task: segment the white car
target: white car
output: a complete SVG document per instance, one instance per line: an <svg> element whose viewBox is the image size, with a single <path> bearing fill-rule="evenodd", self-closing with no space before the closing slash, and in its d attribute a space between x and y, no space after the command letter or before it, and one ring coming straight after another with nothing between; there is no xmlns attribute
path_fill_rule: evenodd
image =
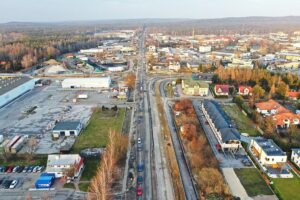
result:
<svg viewBox="0 0 300 200"><path fill-rule="evenodd" d="M142 143L141 142L141 138L139 136L138 140L138 144Z"/></svg>
<svg viewBox="0 0 300 200"><path fill-rule="evenodd" d="M10 189L14 189L18 183L18 180L13 180L13 182L11 183L9 187Z"/></svg>

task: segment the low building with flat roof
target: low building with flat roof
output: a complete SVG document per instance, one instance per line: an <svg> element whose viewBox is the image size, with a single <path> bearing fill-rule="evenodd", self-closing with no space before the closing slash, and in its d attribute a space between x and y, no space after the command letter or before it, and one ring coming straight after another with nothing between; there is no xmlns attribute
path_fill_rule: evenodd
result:
<svg viewBox="0 0 300 200"><path fill-rule="evenodd" d="M54 138L64 137L73 136L78 136L80 133L83 127L82 123L79 121L61 121L63 122L58 122L53 129L52 134Z"/></svg>
<svg viewBox="0 0 300 200"><path fill-rule="evenodd" d="M287 161L287 154L271 139L267 139L260 137L251 140L250 147L262 165L273 168L279 168L285 165Z"/></svg>
<svg viewBox="0 0 300 200"><path fill-rule="evenodd" d="M1 74L0 77L0 108L4 106L15 99L27 92L33 89L37 80L38 79L33 79L28 76L23 76L12 74Z"/></svg>
<svg viewBox="0 0 300 200"><path fill-rule="evenodd" d="M47 173L51 173L55 174L55 178L59 178L63 176L68 176L68 175L67 171L72 168L74 168L74 172L73 177L69 177L71 178L75 178L79 177L84 167L84 159L78 154L51 154L53 155L48 155L46 171Z"/></svg>
<svg viewBox="0 0 300 200"><path fill-rule="evenodd" d="M62 83L62 88L104 88L106 89L110 87L111 83L111 78L109 77L102 77L100 78L68 78L63 80Z"/></svg>

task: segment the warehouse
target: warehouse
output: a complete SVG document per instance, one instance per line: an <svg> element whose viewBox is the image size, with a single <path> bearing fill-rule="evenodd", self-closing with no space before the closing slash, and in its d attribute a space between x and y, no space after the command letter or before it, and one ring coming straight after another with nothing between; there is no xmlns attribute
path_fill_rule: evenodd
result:
<svg viewBox="0 0 300 200"><path fill-rule="evenodd" d="M109 77L104 77L100 78L69 78L62 81L62 88L106 88L106 89L110 87L111 83L111 78Z"/></svg>
<svg viewBox="0 0 300 200"><path fill-rule="evenodd" d="M0 108L4 106L18 97L29 91L33 89L35 85L36 79L31 79L30 77L26 76L21 76L9 74L4 74L6 75L0 75Z"/></svg>
<svg viewBox="0 0 300 200"><path fill-rule="evenodd" d="M64 121L62 122L58 122L53 129L53 131L52 133L54 138L64 137L73 136L78 136L80 133L82 129L82 123L78 121Z"/></svg>

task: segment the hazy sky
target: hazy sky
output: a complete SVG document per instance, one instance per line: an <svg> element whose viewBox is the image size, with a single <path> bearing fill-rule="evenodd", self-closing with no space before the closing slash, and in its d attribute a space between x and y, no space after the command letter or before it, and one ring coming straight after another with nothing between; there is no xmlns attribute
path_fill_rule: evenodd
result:
<svg viewBox="0 0 300 200"><path fill-rule="evenodd" d="M150 18L212 18L229 17L252 16L277 16L300 15L300 0L0 0L0 22L19 21L58 21L81 20L117 19Z"/></svg>

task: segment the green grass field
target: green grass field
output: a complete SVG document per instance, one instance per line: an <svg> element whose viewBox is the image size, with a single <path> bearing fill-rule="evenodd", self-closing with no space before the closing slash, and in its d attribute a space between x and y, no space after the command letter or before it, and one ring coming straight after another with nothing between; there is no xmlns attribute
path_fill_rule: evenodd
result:
<svg viewBox="0 0 300 200"><path fill-rule="evenodd" d="M294 173L294 178L280 178L272 179L273 183L273 187L275 191L278 195L280 199L285 200L293 200L300 199L300 191L299 193L300 185L300 180Z"/></svg>
<svg viewBox="0 0 300 200"><path fill-rule="evenodd" d="M235 172L245 189L247 193L250 197L254 197L260 195L273 195L272 191L270 189L267 185L263 178L261 176L256 168L243 168L241 169L235 169Z"/></svg>
<svg viewBox="0 0 300 200"><path fill-rule="evenodd" d="M238 128L238 130L242 133L248 133L250 137L251 136L258 136L261 134L254 128L253 124L254 125L252 121L245 115L242 112L235 103L234 105L222 105L222 107L224 110L228 115L236 124Z"/></svg>
<svg viewBox="0 0 300 200"><path fill-rule="evenodd" d="M83 181L89 181L91 180L93 176L95 176L97 168L100 162L100 159L86 159L85 162L85 168L82 175L80 180Z"/></svg>
<svg viewBox="0 0 300 200"><path fill-rule="evenodd" d="M78 184L80 191L82 191L87 192L89 188L89 183L79 183L79 186Z"/></svg>
<svg viewBox="0 0 300 200"><path fill-rule="evenodd" d="M33 159L29 161L27 161L25 157L20 155L16 156L17 155L13 155L8 159L7 163L6 161L5 163L3 159L0 159L0 165L9 166L22 166L35 165L39 165L46 166L47 162L47 156L43 156L33 157Z"/></svg>
<svg viewBox="0 0 300 200"><path fill-rule="evenodd" d="M66 183L65 185L64 183L64 188L76 189L75 188L75 187L73 183Z"/></svg>
<svg viewBox="0 0 300 200"><path fill-rule="evenodd" d="M111 111L109 111L101 112L103 111L95 112L94 112L86 129L84 130L76 141L71 152L78 153L83 149L88 148L105 147L108 141L108 134L110 129L120 132L122 131L122 127L125 115L125 109L119 109L119 111L117 115L112 117L110 113L106 113Z"/></svg>
<svg viewBox="0 0 300 200"><path fill-rule="evenodd" d="M244 168L240 169L235 169L235 172L238 177L239 178L247 193L250 197L253 197L259 195L273 195L273 194L269 187L268 187L266 183L261 176L256 168Z"/></svg>

